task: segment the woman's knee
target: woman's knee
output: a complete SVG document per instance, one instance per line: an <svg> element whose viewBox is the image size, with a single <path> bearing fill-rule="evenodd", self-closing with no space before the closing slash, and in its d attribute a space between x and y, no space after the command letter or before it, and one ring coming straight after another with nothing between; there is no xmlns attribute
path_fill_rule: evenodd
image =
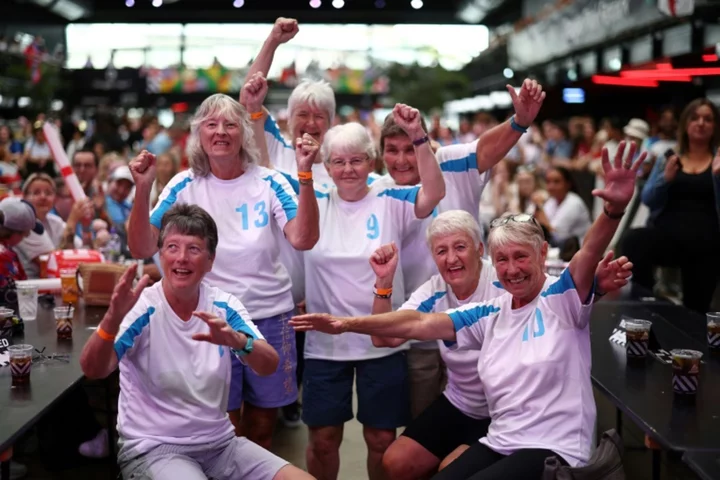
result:
<svg viewBox="0 0 720 480"><path fill-rule="evenodd" d="M437 459L430 454L431 458L428 460L425 455L419 454L416 449L409 448L402 440L408 437L401 437L397 441L393 442L387 449L383 455L382 460L383 467L388 477L394 480L414 480L420 478L425 478L429 472L434 472L437 464Z"/></svg>

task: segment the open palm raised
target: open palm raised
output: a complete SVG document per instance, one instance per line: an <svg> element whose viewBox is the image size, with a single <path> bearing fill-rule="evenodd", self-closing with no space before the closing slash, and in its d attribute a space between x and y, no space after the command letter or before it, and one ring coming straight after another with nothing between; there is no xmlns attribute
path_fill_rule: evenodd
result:
<svg viewBox="0 0 720 480"><path fill-rule="evenodd" d="M630 163L635 154L636 146L634 143L630 143L629 151L627 155L627 161L623 162L627 145L624 140L620 144L615 155L614 162L610 163L608 150L603 147L602 156L602 164L605 180L605 185L603 189L596 189L592 191L592 194L602 199L606 202L606 207L609 212L615 214L622 213L633 196L637 176L637 172L647 156L647 152L643 152L632 164Z"/></svg>

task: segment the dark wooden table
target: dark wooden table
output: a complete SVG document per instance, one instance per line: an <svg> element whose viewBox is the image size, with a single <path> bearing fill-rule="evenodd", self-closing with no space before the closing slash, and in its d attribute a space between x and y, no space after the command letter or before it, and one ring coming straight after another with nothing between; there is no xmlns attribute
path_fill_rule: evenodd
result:
<svg viewBox="0 0 720 480"><path fill-rule="evenodd" d="M683 455L683 461L703 480L720 480L720 454L693 452L688 452Z"/></svg>
<svg viewBox="0 0 720 480"><path fill-rule="evenodd" d="M32 365L29 388L11 388L11 376L9 367L0 368L0 453L8 451L17 440L22 435L32 427L67 393L84 378L79 362L79 357L83 347L104 315L106 308L76 306L73 321L73 338L70 342L57 340L53 310L51 306L41 302L38 311L38 318L34 321L25 322L25 331L23 335L13 337L13 344L28 343L38 350L44 349L43 355L50 356L55 353L69 355L67 362L59 360L43 360ZM2 463L1 479L8 478L9 460ZM56 298L56 304L61 305L60 301Z"/></svg>

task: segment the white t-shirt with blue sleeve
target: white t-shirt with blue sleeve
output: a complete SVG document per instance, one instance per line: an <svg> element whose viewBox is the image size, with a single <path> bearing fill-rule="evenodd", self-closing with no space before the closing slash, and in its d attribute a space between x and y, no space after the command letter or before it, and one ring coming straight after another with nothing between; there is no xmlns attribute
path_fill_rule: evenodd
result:
<svg viewBox="0 0 720 480"><path fill-rule="evenodd" d="M450 403L463 413L472 418L480 419L489 417L487 402L481 380L478 373L478 366L479 350L455 350L447 348L442 341L437 341L442 358L447 367L447 384L444 394ZM452 290L445 282L439 274L435 275L413 293L408 301L402 306L400 310L415 310L426 313L444 312L463 305L487 301L505 293L503 287L499 284L495 270L489 261L481 260L483 264L476 290L471 296L464 300L458 300Z"/></svg>
<svg viewBox="0 0 720 480"><path fill-rule="evenodd" d="M120 384L117 427L124 444L138 454L144 453L161 444L180 445L202 445L234 436L234 429L226 413L231 375L231 349L202 341L192 340L192 334L209 332L208 325L196 316L185 322L177 316L170 306L163 291L162 281L144 290L136 304L123 320L115 340L115 350L119 362ZM197 310L211 313L223 319L235 330L257 339L264 339L240 301L232 295L202 282Z"/></svg>
<svg viewBox="0 0 720 480"><path fill-rule="evenodd" d="M274 170L250 164L241 176L230 180L222 180L211 174L205 177L198 177L190 170L179 173L165 187L156 206L151 213L150 223L159 229L163 215L176 203L195 204L206 210L217 223L219 241L212 270L206 277L207 282L238 296L256 321L292 311L291 281L287 270L279 260L280 243L287 242L283 233L286 224L297 215L297 197L283 175Z"/></svg>
<svg viewBox="0 0 720 480"><path fill-rule="evenodd" d="M369 262L372 253L379 247L394 241L399 247L418 221L414 209L419 187L378 188L374 183L365 197L357 202L347 202L340 198L335 187L325 192L317 191L320 220L320 239L312 250L305 252L305 270L306 304L308 312L328 312L338 316L358 316L371 314L374 299L373 290L376 277ZM353 333L333 335L313 331L306 333L305 358L343 361L366 360L388 356L408 347L404 345L394 349L373 347L370 336ZM405 299L402 269L397 269L393 285L392 305L394 309L400 308ZM405 252L399 251L401 262Z"/></svg>
<svg viewBox="0 0 720 480"><path fill-rule="evenodd" d="M448 312L457 333L457 343L453 348L479 350L478 371L487 398L491 421L487 436L479 441L505 456L524 448L549 449L561 456L572 466L585 465L590 457L596 411L591 382L591 357L589 323L592 306L592 295L583 303L579 297L570 272L567 268L559 277L547 277L541 293L530 303L518 309L512 309L512 295L506 293L488 302L464 306Z"/></svg>

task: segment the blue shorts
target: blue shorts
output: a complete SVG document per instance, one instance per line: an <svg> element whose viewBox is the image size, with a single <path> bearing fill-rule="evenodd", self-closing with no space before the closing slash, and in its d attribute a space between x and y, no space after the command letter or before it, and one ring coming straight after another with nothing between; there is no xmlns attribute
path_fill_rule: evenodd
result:
<svg viewBox="0 0 720 480"><path fill-rule="evenodd" d="M357 373L358 421L365 426L380 429L393 429L406 425L410 420L410 401L406 352L399 352L389 356L375 359L359 361L339 361L312 359L305 359L305 368L303 376L303 403L302 419L309 427L334 426L341 425L353 418L352 400L354 377Z"/></svg>
<svg viewBox="0 0 720 480"><path fill-rule="evenodd" d="M297 358L295 336L294 330L288 323L294 312L292 311L265 319L254 320L254 323L270 345L276 350L279 356L278 370L270 376L259 376L248 366L242 364L236 357L232 355L232 375L228 405L228 411L238 410L244 401L254 406L262 408L274 408L281 407L294 403L298 397L298 391L296 377Z"/></svg>

